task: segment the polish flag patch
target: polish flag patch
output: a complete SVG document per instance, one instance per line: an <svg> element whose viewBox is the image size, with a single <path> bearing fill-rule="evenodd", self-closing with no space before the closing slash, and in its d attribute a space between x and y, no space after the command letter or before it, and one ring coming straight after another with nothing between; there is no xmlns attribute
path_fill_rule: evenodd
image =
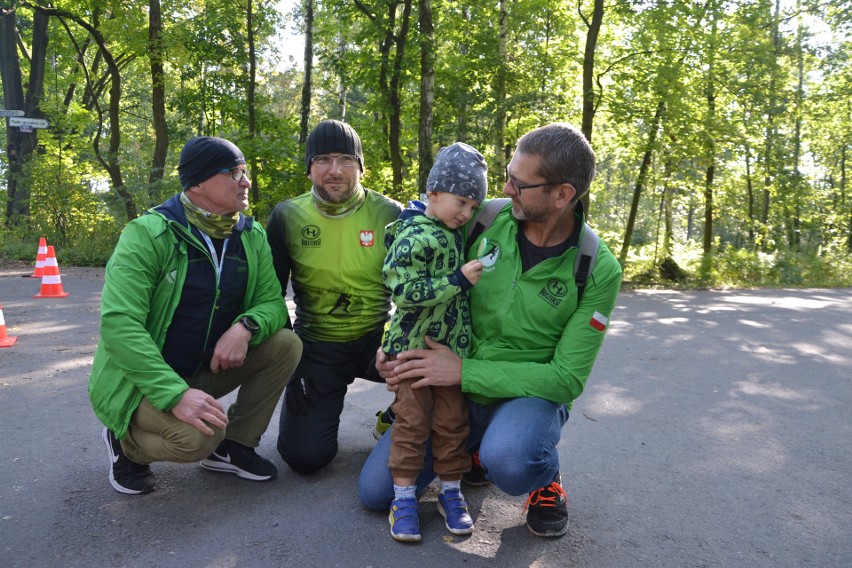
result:
<svg viewBox="0 0 852 568"><path fill-rule="evenodd" d="M608 324L608 318L596 311L593 316L589 323L595 329L601 332L605 331Z"/></svg>

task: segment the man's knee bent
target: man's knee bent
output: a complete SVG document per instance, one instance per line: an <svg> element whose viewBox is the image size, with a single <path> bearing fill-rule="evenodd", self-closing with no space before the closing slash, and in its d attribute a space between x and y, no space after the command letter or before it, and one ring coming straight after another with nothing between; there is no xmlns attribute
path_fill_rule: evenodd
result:
<svg viewBox="0 0 852 568"><path fill-rule="evenodd" d="M279 436L277 444L277 448L282 458L288 465L291 469L297 473L306 475L315 473L328 465L336 455L338 448L336 444L332 447L323 448L315 445L299 444L295 444L287 440L283 437Z"/></svg>
<svg viewBox="0 0 852 568"><path fill-rule="evenodd" d="M181 463L191 463L200 461L206 458L215 450L225 437L225 431L214 427L214 436L208 436L195 428L191 427L164 439L162 443L169 454L175 457L169 461Z"/></svg>

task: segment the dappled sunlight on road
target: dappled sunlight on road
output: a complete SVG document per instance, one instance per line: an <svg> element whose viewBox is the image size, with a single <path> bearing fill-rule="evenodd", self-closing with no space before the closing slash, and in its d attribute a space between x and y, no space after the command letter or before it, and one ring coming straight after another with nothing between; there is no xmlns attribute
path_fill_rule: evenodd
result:
<svg viewBox="0 0 852 568"><path fill-rule="evenodd" d="M787 296L762 297L751 295L735 295L722 297L721 301L739 305L768 306L779 307L794 310L811 310L823 308L838 303L831 299L819 299Z"/></svg>
<svg viewBox="0 0 852 568"><path fill-rule="evenodd" d="M641 400L630 395L628 389L622 387L608 386L600 389L594 394L589 396L584 402L586 413L592 415L625 416L637 413L641 411L643 404Z"/></svg>
<svg viewBox="0 0 852 568"><path fill-rule="evenodd" d="M777 435L777 425L772 413L758 405L743 401L731 401L721 405L712 414L701 419L701 424L713 442L706 446L708 450L700 462L699 470L721 473L731 470L740 470L753 475L766 475L777 472L787 465L787 453L784 442Z"/></svg>

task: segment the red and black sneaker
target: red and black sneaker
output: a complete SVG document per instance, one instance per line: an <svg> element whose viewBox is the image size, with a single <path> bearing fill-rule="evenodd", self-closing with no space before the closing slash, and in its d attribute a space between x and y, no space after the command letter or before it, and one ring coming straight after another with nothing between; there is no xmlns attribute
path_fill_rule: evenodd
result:
<svg viewBox="0 0 852 568"><path fill-rule="evenodd" d="M481 464L479 457L479 452L475 451L471 457L471 469L462 475L462 481L469 486L485 486L490 484L486 471Z"/></svg>
<svg viewBox="0 0 852 568"><path fill-rule="evenodd" d="M561 485L558 472L552 482L548 485L530 493L524 508L527 513L526 525L530 532L539 537L559 537L565 534L568 529L567 495Z"/></svg>

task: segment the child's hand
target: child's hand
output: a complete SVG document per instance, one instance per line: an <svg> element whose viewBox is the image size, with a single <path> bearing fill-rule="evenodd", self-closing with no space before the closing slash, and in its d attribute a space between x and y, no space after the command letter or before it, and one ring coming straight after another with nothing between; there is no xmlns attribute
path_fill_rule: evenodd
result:
<svg viewBox="0 0 852 568"><path fill-rule="evenodd" d="M483 268L483 263L479 260L472 260L462 266L461 270L464 275L472 284L476 284L482 276Z"/></svg>

